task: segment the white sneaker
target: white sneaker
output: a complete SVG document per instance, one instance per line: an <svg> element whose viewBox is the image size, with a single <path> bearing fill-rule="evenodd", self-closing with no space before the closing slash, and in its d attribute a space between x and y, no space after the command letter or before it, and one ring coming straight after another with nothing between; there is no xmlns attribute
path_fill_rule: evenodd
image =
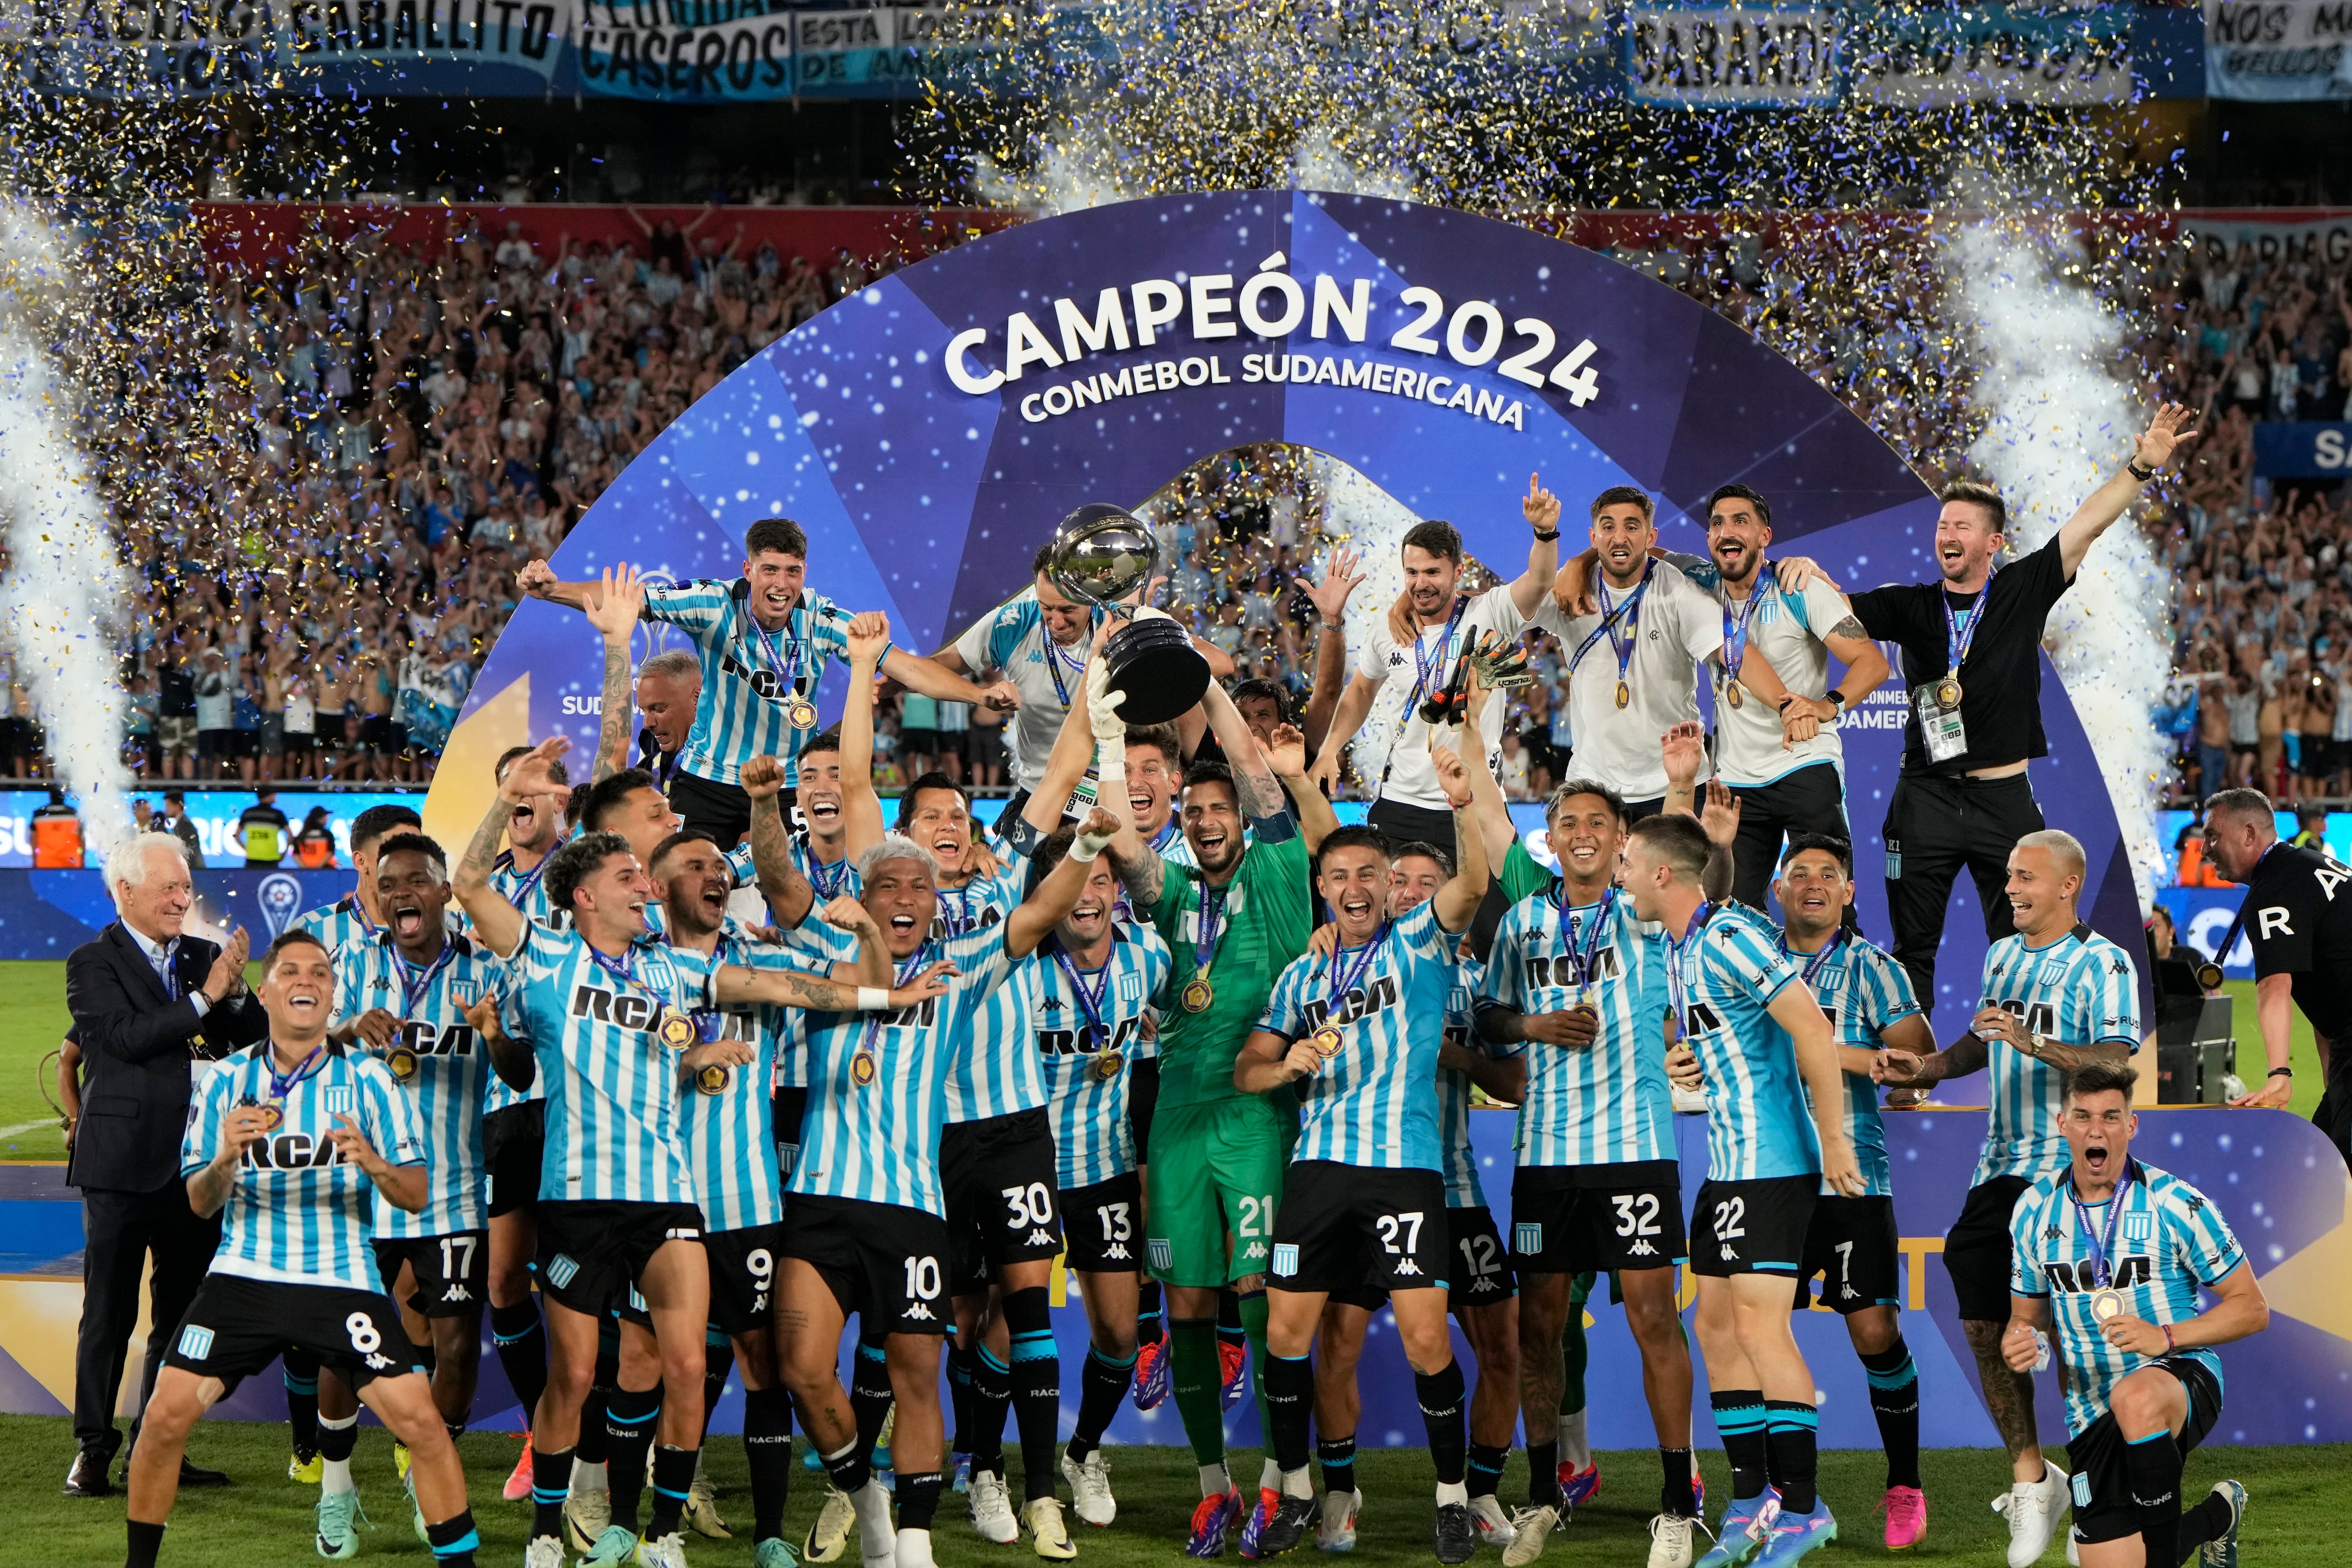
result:
<svg viewBox="0 0 2352 1568"><path fill-rule="evenodd" d="M539 1536L530 1540L526 1548L525 1568L566 1568L566 1559L563 1542L554 1536Z"/></svg>
<svg viewBox="0 0 2352 1568"><path fill-rule="evenodd" d="M1019 1526L1011 1505L1004 1479L993 1472L974 1467L968 1493L971 1517L974 1529L983 1539L998 1544L1013 1544L1019 1537Z"/></svg>
<svg viewBox="0 0 2352 1568"><path fill-rule="evenodd" d="M1468 1506L1480 1540L1507 1551L1516 1540L1517 1532L1506 1510L1492 1493L1470 1499Z"/></svg>
<svg viewBox="0 0 2352 1568"><path fill-rule="evenodd" d="M1065 1561L1076 1557L1076 1550L1069 1539L1058 1498L1041 1497L1032 1500L1024 1505L1022 1517L1032 1536L1034 1549L1039 1557L1054 1561Z"/></svg>
<svg viewBox="0 0 2352 1568"><path fill-rule="evenodd" d="M890 1494L870 1477L866 1485L848 1497L858 1526L863 1568L892 1568L897 1559L898 1534L892 1522ZM924 1538L919 1550L924 1563L929 1563L929 1531L921 1531Z"/></svg>
<svg viewBox="0 0 2352 1568"><path fill-rule="evenodd" d="M817 1517L804 1539L802 1560L810 1563L830 1563L842 1557L853 1526L856 1521L856 1512L848 1494L828 1484Z"/></svg>
<svg viewBox="0 0 2352 1568"><path fill-rule="evenodd" d="M1317 1542L1319 1550L1333 1552L1351 1552L1356 1544L1358 1521L1363 1503L1363 1495L1360 1489L1345 1492L1327 1492L1323 1500Z"/></svg>
<svg viewBox="0 0 2352 1568"><path fill-rule="evenodd" d="M1663 1513L1653 1517L1650 1522L1652 1540L1646 1568L1691 1568L1696 1553L1695 1532L1700 1528L1698 1520Z"/></svg>
<svg viewBox="0 0 2352 1568"><path fill-rule="evenodd" d="M611 1522L611 1503L608 1492L582 1491L568 1495L562 1508L565 1538L573 1551L584 1552L591 1550Z"/></svg>
<svg viewBox="0 0 2352 1568"><path fill-rule="evenodd" d="M1073 1490L1073 1510L1083 1522L1097 1527L1108 1527L1115 1521L1118 1503L1111 1490L1101 1448L1097 1447L1084 1462L1075 1462L1065 1453L1060 1463L1061 1472Z"/></svg>
<svg viewBox="0 0 2352 1568"><path fill-rule="evenodd" d="M2068 1474L2045 1459L2045 1476L2040 1482L2015 1482L2009 1493L1992 1502L1993 1510L2005 1515L2011 1534L2006 1556L2009 1568L2032 1568L2045 1554L2054 1534L2066 1519Z"/></svg>
<svg viewBox="0 0 2352 1568"><path fill-rule="evenodd" d="M2079 1552L2079 1545L2070 1526L2067 1531L2065 1556L2070 1568L2081 1568Z"/></svg>
<svg viewBox="0 0 2352 1568"><path fill-rule="evenodd" d="M675 1531L656 1539L640 1541L637 1556L638 1568L687 1568L681 1536Z"/></svg>
<svg viewBox="0 0 2352 1568"><path fill-rule="evenodd" d="M1553 1529L1562 1521L1562 1511L1559 1506L1551 1504L1535 1504L1518 1510L1511 1520L1516 1537L1502 1555L1506 1568L1523 1568L1539 1558Z"/></svg>
<svg viewBox="0 0 2352 1568"><path fill-rule="evenodd" d="M731 1532L715 1507L715 1487L709 1481L698 1477L691 1484L683 1515L684 1522L698 1534L710 1539L731 1539Z"/></svg>
<svg viewBox="0 0 2352 1568"><path fill-rule="evenodd" d="M931 1532L925 1529L909 1529L897 1532L894 1558L887 1560L892 1568L935 1568L931 1549Z"/></svg>

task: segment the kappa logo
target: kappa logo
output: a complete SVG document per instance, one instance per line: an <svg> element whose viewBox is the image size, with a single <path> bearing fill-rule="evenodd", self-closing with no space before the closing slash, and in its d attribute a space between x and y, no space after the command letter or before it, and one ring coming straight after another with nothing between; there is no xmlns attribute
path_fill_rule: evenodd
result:
<svg viewBox="0 0 2352 1568"><path fill-rule="evenodd" d="M380 1372L387 1371L393 1368L394 1364L392 1359L379 1352L366 1355L365 1363L370 1370Z"/></svg>
<svg viewBox="0 0 2352 1568"><path fill-rule="evenodd" d="M1514 1249L1524 1255L1539 1254L1543 1249L1543 1225L1539 1222L1518 1222L1514 1225Z"/></svg>
<svg viewBox="0 0 2352 1568"><path fill-rule="evenodd" d="M1298 1267L1298 1247L1294 1244L1276 1244L1273 1249L1270 1272L1278 1277L1290 1278L1297 1274Z"/></svg>
<svg viewBox="0 0 2352 1568"><path fill-rule="evenodd" d="M1395 1274L1401 1278L1420 1275L1422 1272L1412 1259L1406 1258L1396 1266Z"/></svg>
<svg viewBox="0 0 2352 1568"><path fill-rule="evenodd" d="M1157 1271L1164 1272L1172 1269L1172 1245L1167 1238L1149 1237L1147 1248L1152 1268Z"/></svg>
<svg viewBox="0 0 2352 1568"><path fill-rule="evenodd" d="M905 1318L910 1321L936 1321L930 1310L924 1303L917 1302L909 1305L904 1314Z"/></svg>
<svg viewBox="0 0 2352 1568"><path fill-rule="evenodd" d="M1131 1260L1131 1255L1122 1243L1112 1242L1106 1248L1103 1255L1106 1260Z"/></svg>
<svg viewBox="0 0 2352 1568"><path fill-rule="evenodd" d="M1264 1258L1266 1255L1265 1245L1261 1242L1252 1241L1242 1255L1246 1259L1255 1259Z"/></svg>
<svg viewBox="0 0 2352 1568"><path fill-rule="evenodd" d="M558 1253L551 1261L547 1272L549 1282L559 1289L566 1288L577 1275L580 1269L580 1264L566 1254Z"/></svg>
<svg viewBox="0 0 2352 1568"><path fill-rule="evenodd" d="M770 1298L764 1289L756 1294L751 1309L754 1313L764 1313L768 1309Z"/></svg>
<svg viewBox="0 0 2352 1568"><path fill-rule="evenodd" d="M1859 1299L1859 1293L1848 1282L1841 1286L1841 1300L1854 1300Z"/></svg>
<svg viewBox="0 0 2352 1568"><path fill-rule="evenodd" d="M460 1302L471 1300L470 1292L463 1283L452 1282L447 1288L441 1300L446 1302Z"/></svg>
<svg viewBox="0 0 2352 1568"><path fill-rule="evenodd" d="M182 1357L193 1361L202 1361L207 1358L215 1340L215 1332L208 1328L193 1324L184 1325L178 1341L177 1351Z"/></svg>
<svg viewBox="0 0 2352 1568"><path fill-rule="evenodd" d="M1629 1257L1657 1257L1657 1249L1646 1237L1638 1239L1627 1249Z"/></svg>
<svg viewBox="0 0 2352 1568"><path fill-rule="evenodd" d="M1043 1247L1054 1245L1054 1237L1040 1227L1033 1227L1024 1244L1030 1247Z"/></svg>
<svg viewBox="0 0 2352 1568"><path fill-rule="evenodd" d="M1721 1247L1721 1261L1737 1261L1738 1255L1737 1251L1731 1245L1727 1244Z"/></svg>

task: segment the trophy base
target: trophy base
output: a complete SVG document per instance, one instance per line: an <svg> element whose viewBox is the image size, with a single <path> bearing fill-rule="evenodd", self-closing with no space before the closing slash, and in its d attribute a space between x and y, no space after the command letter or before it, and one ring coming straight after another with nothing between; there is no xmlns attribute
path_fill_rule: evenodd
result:
<svg viewBox="0 0 2352 1568"><path fill-rule="evenodd" d="M1207 661L1192 646L1181 626L1171 620L1158 617L1130 623L1108 637L1100 655L1107 660L1107 689L1125 694L1119 713L1129 725L1150 725L1169 722L1199 703L1212 679Z"/></svg>

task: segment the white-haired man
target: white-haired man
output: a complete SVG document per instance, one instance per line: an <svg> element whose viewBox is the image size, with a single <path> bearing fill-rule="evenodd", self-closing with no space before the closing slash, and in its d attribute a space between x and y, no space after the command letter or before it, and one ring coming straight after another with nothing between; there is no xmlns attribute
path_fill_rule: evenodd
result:
<svg viewBox="0 0 2352 1568"><path fill-rule="evenodd" d="M86 1237L84 1303L76 1357L75 1435L79 1450L66 1481L67 1495L96 1497L111 1492L107 1468L120 1441L111 1423L131 1333L136 1323L141 1277L152 1256L152 1321L167 1328L178 1321L200 1285L219 1240L219 1219L192 1211L180 1171L179 1140L187 1121L193 1083L218 1058L265 1037L268 1023L244 986L247 935L237 931L225 948L183 931L194 899L189 863L177 837L148 832L128 838L109 856L105 875L119 917L68 957L67 997L82 1058L84 1117L71 1146L67 1182L82 1190ZM138 1401L142 1410L152 1391L169 1335L151 1333ZM183 1463L181 1484L225 1485L226 1476Z"/></svg>

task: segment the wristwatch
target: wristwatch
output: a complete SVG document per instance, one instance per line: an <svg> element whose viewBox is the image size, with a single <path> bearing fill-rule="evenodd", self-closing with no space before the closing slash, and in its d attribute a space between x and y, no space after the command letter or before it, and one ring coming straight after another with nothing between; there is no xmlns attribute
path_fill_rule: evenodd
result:
<svg viewBox="0 0 2352 1568"><path fill-rule="evenodd" d="M2138 482L2145 483L2151 481L2157 475L2159 470L2155 468L2142 468L2135 455L2127 459L2125 466L2127 472Z"/></svg>
<svg viewBox="0 0 2352 1568"><path fill-rule="evenodd" d="M1847 699L1841 689L1832 687L1826 693L1825 700L1841 711L1844 710Z"/></svg>

